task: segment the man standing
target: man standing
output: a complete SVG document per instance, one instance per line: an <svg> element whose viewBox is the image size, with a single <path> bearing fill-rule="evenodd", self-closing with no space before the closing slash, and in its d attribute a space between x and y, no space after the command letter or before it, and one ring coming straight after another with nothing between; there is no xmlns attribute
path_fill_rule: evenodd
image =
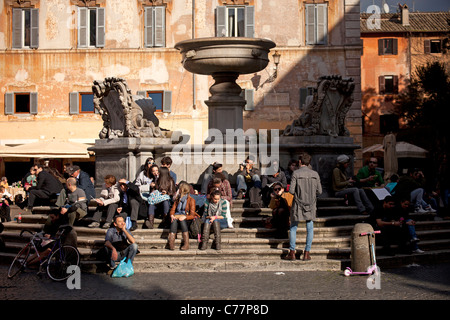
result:
<svg viewBox="0 0 450 320"><path fill-rule="evenodd" d="M293 173L290 184L289 193L294 194L294 199L290 215L290 222L291 220L289 238L290 246L288 255L284 258L287 260L295 260L296 233L299 222L305 220L307 233L306 240L306 246L304 252L303 261L310 260L310 251L313 239L313 222L316 217L317 205L317 195L322 194L322 188L320 178L318 173L308 167L311 161L311 156L305 152L299 158L299 164L300 168Z"/></svg>
<svg viewBox="0 0 450 320"><path fill-rule="evenodd" d="M53 197L60 193L63 188L61 182L48 172L43 170L43 166L39 164L34 166L35 172L37 179L37 183L36 187L29 186L28 184L25 188L29 193L27 201L27 209L31 211L35 203L36 198L43 200L49 200ZM18 206L23 208L25 201Z"/></svg>

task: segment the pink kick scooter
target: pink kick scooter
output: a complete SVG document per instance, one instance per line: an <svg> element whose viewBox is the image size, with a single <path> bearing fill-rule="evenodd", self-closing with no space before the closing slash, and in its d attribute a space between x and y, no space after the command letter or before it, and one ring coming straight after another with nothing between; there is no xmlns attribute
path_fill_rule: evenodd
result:
<svg viewBox="0 0 450 320"><path fill-rule="evenodd" d="M375 251L375 247L373 241L372 241L370 245L370 248L373 261L373 265L369 266L366 272L353 272L348 266L344 272L345 277L346 276L355 275L372 275L373 273L378 274L378 268L376 264ZM381 233L381 231L376 231L372 232L365 232L360 234L360 236L364 236L366 235L370 236L372 235Z"/></svg>

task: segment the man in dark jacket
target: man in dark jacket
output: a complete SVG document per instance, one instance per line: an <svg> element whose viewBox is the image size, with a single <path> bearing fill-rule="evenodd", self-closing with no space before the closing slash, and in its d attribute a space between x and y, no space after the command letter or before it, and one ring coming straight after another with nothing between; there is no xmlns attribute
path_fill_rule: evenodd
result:
<svg viewBox="0 0 450 320"><path fill-rule="evenodd" d="M137 222L139 211L143 202L143 200L140 195L139 188L133 183L125 179L121 179L118 183L119 183L120 198L118 207L117 212L124 218L125 222L128 215L132 223L130 230L131 231L137 230Z"/></svg>
<svg viewBox="0 0 450 320"><path fill-rule="evenodd" d="M81 170L79 166L74 165L68 168L67 169L67 173L71 176L77 179L77 187L81 189L82 189L85 193L89 204L89 201L96 198L96 194L94 186L90 178L89 174Z"/></svg>
<svg viewBox="0 0 450 320"><path fill-rule="evenodd" d="M61 182L48 172L43 170L43 166L37 163L34 167L37 178L37 183L36 187L26 186L26 189L29 193L27 203L27 209L31 210L35 204L36 198L43 200L48 200L52 198L56 198L57 194L59 194L63 188Z"/></svg>

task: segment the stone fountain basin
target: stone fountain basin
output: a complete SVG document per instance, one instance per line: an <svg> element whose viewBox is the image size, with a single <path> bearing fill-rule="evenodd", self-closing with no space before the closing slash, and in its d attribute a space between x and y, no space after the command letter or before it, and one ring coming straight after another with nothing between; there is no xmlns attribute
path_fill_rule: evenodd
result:
<svg viewBox="0 0 450 320"><path fill-rule="evenodd" d="M196 74L211 75L215 73L229 72L241 74L247 74L257 72L263 70L267 65L269 61L268 56L270 49L276 47L275 43L267 39L252 38L232 37L221 37L219 38L199 38L178 42L175 46L181 53L183 58L182 62L185 69Z"/></svg>

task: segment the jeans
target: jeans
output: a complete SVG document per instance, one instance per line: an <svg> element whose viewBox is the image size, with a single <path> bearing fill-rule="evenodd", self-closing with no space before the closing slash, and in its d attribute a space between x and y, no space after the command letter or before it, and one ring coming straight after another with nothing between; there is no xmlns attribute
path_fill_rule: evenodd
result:
<svg viewBox="0 0 450 320"><path fill-rule="evenodd" d="M314 233L313 226L313 222L312 220L308 220L307 222L306 220L306 228L307 232L306 241L305 251L310 251L313 239ZM290 229L289 238L290 250L295 250L296 244L296 235L298 226L298 222L291 222Z"/></svg>
<svg viewBox="0 0 450 320"><path fill-rule="evenodd" d="M113 219L113 218L117 211L118 205L117 203L112 203L106 206L99 206L93 216L93 221L98 222L99 222L102 216L106 211L106 223L111 223Z"/></svg>
<svg viewBox="0 0 450 320"><path fill-rule="evenodd" d="M417 238L416 230L414 225L408 225L406 224L404 225L408 227L409 236L410 234L411 239L416 238ZM416 242L412 242L411 244L412 246L412 250L414 250L418 249L418 246ZM408 219L404 222L408 222L412 220L411 219Z"/></svg>
<svg viewBox="0 0 450 320"><path fill-rule="evenodd" d="M220 225L220 229L222 230L223 229L228 228L228 224L227 219L217 219L214 221L218 221ZM210 219L205 219L205 223L211 224L211 223Z"/></svg>
<svg viewBox="0 0 450 320"><path fill-rule="evenodd" d="M348 188L341 191L336 192L335 194L337 197L341 197L345 195L351 195L353 198L360 213L365 212L369 213L373 211L374 207L363 189L353 188Z"/></svg>
<svg viewBox="0 0 450 320"><path fill-rule="evenodd" d="M411 197L411 203L414 203L414 205L416 208L420 206L423 208L427 207L428 205L423 199L424 189L422 188L418 188L414 190L413 190L410 195Z"/></svg>
<svg viewBox="0 0 450 320"><path fill-rule="evenodd" d="M178 225L180 225L181 231L184 232L188 232L188 228L187 221L185 220L180 221L176 219L174 219L170 226L170 232L173 233L177 233L178 227Z"/></svg>
<svg viewBox="0 0 450 320"><path fill-rule="evenodd" d="M247 191L248 186L243 175L238 175L237 178L237 191L243 190ZM252 176L252 182L254 186L260 189L262 189L261 178L256 174Z"/></svg>
<svg viewBox="0 0 450 320"><path fill-rule="evenodd" d="M113 260L111 257L112 251L108 248L106 248L109 259L109 263L111 267L114 267L116 262L119 262L125 257L132 262L133 262L134 258L137 253L138 249L138 244L134 243L130 245L125 249L117 252L118 256L117 260Z"/></svg>
<svg viewBox="0 0 450 320"><path fill-rule="evenodd" d="M163 217L167 215L169 213L170 209L170 201L168 200L166 200L162 202L157 204L149 204L148 213L149 216L155 216L156 209L158 208L162 208L163 212Z"/></svg>

